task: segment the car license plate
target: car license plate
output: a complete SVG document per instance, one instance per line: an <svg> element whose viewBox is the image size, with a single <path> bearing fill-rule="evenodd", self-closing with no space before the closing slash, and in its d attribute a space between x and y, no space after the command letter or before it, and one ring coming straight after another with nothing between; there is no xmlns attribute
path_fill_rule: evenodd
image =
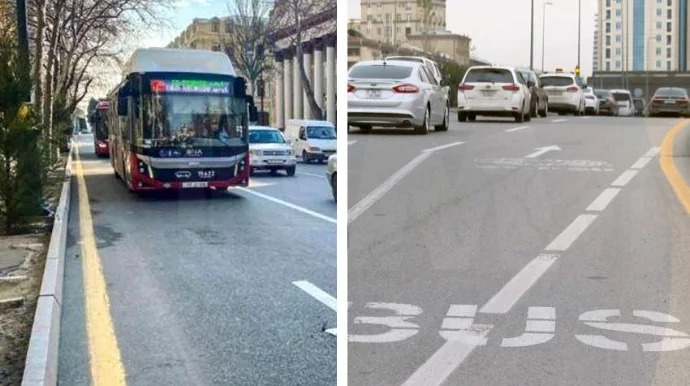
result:
<svg viewBox="0 0 690 386"><path fill-rule="evenodd" d="M381 91L379 90L367 90L367 98L374 99L380 99L381 97Z"/></svg>
<svg viewBox="0 0 690 386"><path fill-rule="evenodd" d="M182 185L183 188L204 188L208 187L208 182L204 181L200 181L202 182L183 182Z"/></svg>
<svg viewBox="0 0 690 386"><path fill-rule="evenodd" d="M284 160L274 159L271 159L264 161L268 164L283 164L285 162Z"/></svg>
<svg viewBox="0 0 690 386"><path fill-rule="evenodd" d="M665 103L668 104L673 104L676 102L673 100L666 100Z"/></svg>

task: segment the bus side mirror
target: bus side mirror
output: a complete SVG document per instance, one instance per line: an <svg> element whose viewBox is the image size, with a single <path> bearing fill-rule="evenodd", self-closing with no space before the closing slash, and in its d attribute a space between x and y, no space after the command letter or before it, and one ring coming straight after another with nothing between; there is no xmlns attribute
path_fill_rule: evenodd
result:
<svg viewBox="0 0 690 386"><path fill-rule="evenodd" d="M258 120L258 110L256 106L252 105L249 108L249 120L252 122L257 122Z"/></svg>
<svg viewBox="0 0 690 386"><path fill-rule="evenodd" d="M125 97L119 97L118 99L118 103L117 110L118 116L127 116L128 114L128 109L127 98Z"/></svg>
<svg viewBox="0 0 690 386"><path fill-rule="evenodd" d="M233 88L234 93L235 97L245 97L246 95L246 91L247 87L245 78L238 77L234 79Z"/></svg>

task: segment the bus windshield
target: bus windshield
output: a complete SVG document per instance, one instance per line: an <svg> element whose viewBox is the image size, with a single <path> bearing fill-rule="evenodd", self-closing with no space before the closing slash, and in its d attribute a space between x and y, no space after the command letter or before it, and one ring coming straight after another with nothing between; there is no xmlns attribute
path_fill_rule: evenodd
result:
<svg viewBox="0 0 690 386"><path fill-rule="evenodd" d="M154 147L165 146L197 146L220 147L231 145L246 144L246 115L244 99L221 95L196 95L167 93L163 94L156 94L144 97L145 122L143 135L139 136L142 145Z"/></svg>
<svg viewBox="0 0 690 386"><path fill-rule="evenodd" d="M106 117L100 114L96 116L94 128L94 134L97 139L104 140L108 138L108 129L107 125L108 121L107 121Z"/></svg>

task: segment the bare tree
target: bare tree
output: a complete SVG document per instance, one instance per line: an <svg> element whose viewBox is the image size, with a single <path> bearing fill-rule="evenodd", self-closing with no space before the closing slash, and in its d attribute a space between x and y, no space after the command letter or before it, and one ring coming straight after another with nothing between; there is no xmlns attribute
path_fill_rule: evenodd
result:
<svg viewBox="0 0 690 386"><path fill-rule="evenodd" d="M337 7L336 0L280 0L275 2L271 25L273 29L271 35L276 36L285 36L289 46L294 47L299 66L299 71L304 91L312 113L317 120L324 120L323 109L316 102L313 88L304 68L303 49L303 44L306 40L336 31L336 21Z"/></svg>
<svg viewBox="0 0 690 386"><path fill-rule="evenodd" d="M234 0L227 5L231 16L223 19L224 28L219 31L221 37L222 49L228 56L238 71L246 77L253 93L256 97L257 82L262 76L263 72L271 69L265 51L268 47L267 40L270 6L266 0Z"/></svg>
<svg viewBox="0 0 690 386"><path fill-rule="evenodd" d="M435 16L435 12L433 9L433 0L417 0L417 4L421 11L422 21L422 32L423 36L422 49L426 52L431 53L435 53L435 45L429 39L429 33Z"/></svg>

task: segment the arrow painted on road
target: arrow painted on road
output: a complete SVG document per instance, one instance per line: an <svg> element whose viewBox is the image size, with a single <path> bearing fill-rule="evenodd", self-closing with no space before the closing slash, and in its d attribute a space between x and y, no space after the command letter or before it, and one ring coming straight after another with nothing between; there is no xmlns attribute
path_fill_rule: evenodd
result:
<svg viewBox="0 0 690 386"><path fill-rule="evenodd" d="M550 145L552 146L548 146L537 148L535 148L536 151L526 156L525 158L536 158L550 151L558 151L562 150L559 146L555 145Z"/></svg>

